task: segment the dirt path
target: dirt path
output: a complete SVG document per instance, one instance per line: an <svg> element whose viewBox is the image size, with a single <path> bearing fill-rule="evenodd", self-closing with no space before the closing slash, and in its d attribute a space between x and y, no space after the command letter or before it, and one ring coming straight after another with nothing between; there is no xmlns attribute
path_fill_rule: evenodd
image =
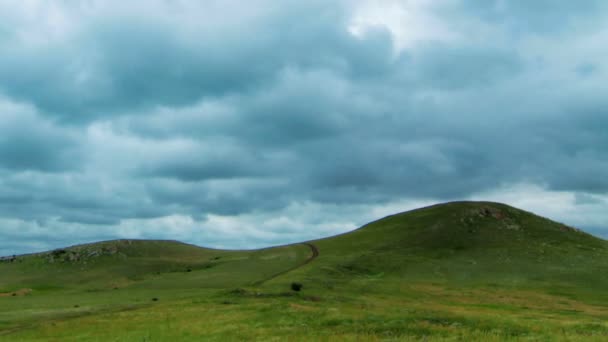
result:
<svg viewBox="0 0 608 342"><path fill-rule="evenodd" d="M260 280L253 283L252 284L252 285L257 286L262 284L268 281L278 277L282 275L295 270L311 262L319 256L319 251L317 247L313 244L311 243L302 243L300 244L305 245L309 247L311 251L311 256L305 260L300 264L275 274L265 279Z"/></svg>

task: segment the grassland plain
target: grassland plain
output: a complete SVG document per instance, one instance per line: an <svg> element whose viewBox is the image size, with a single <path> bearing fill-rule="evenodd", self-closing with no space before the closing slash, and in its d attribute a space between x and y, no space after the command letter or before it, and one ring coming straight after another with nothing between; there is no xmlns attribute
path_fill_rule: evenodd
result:
<svg viewBox="0 0 608 342"><path fill-rule="evenodd" d="M503 204L484 202L455 202L420 209L383 218L350 233L300 244L250 251L228 251L207 249L176 242L124 240L77 246L0 262L0 341L30 340L47 341L201 341L252 340L335 341L385 340L462 341L608 341L608 243L578 230ZM302 283L303 289L297 292L290 289L292 282Z"/></svg>

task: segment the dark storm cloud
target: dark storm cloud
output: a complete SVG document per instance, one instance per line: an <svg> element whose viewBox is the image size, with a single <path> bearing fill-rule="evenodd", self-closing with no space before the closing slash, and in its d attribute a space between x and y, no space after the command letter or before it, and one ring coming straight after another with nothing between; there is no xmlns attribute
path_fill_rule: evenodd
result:
<svg viewBox="0 0 608 342"><path fill-rule="evenodd" d="M28 130L19 127L8 132L0 138L0 167L6 168L12 170L34 170L54 172L61 171L68 169L74 166L75 162L72 158L76 154L72 145L74 141L63 136L59 136L45 132Z"/></svg>
<svg viewBox="0 0 608 342"><path fill-rule="evenodd" d="M435 16L450 34L399 44L394 28L374 25L352 33L353 3L257 1L247 5L230 2L134 2L118 6L99 2L46 4L38 1L26 6L0 5L0 42L0 218L13 228L25 224L34 236L47 237L50 229L88 238L154 234L167 234L166 226L205 227L211 242L239 239L236 218L253 220L263 228L246 231L254 245L304 237L288 230L291 225L322 230L323 218L339 221L325 211L311 223L320 207L353 214L405 200L465 198L520 183L539 185L550 191L572 192L581 207L608 193L608 147L604 47L607 29L603 1L575 5L570 2L526 2L520 1L438 2L418 17ZM301 203L309 204L306 218L270 224L271 217L293 216ZM421 35L435 28L407 26L402 35ZM15 239L17 229L0 237ZM30 238L21 245L35 246Z"/></svg>
<svg viewBox="0 0 608 342"><path fill-rule="evenodd" d="M79 167L82 156L77 144L78 134L72 130L59 127L37 115L33 109L25 106L7 102L0 99L0 169L6 169L14 172L25 171L31 171L60 172Z"/></svg>
<svg viewBox="0 0 608 342"><path fill-rule="evenodd" d="M146 16L146 12L125 10L114 17L94 15L77 30L65 39L30 45L18 39L20 27L10 28L0 52L0 89L15 98L35 104L44 111L68 121L85 122L104 117L111 113L128 114L156 106L186 106L204 98L244 92L271 84L283 67L331 68L358 78L386 72L391 46L389 33L380 31L364 40L354 39L345 29L347 14L337 6L315 2L305 5L293 3L282 7L263 0L258 5L272 8L261 13L260 17L238 16L232 17L223 9L215 9L210 5L197 7L204 18L217 15L226 16L226 24L220 24L216 27L206 27L205 20L190 24L202 27L189 31L183 21L200 19L178 9L161 20L155 15ZM107 9L100 14L108 14Z"/></svg>

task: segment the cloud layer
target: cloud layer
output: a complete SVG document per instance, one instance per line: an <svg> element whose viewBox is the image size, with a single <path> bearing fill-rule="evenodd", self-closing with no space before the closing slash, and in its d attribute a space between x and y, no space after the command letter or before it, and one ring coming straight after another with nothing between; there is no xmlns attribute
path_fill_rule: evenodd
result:
<svg viewBox="0 0 608 342"><path fill-rule="evenodd" d="M382 215L437 201L474 198L506 201L606 236L608 228L608 186L608 108L605 59L608 36L608 8L603 1L567 2L421 0L376 2L276 1L158 1L111 3L98 1L6 2L0 5L0 254L23 252L82 242L121 237L142 238L172 238L214 247L251 248L318 237L348 230Z"/></svg>

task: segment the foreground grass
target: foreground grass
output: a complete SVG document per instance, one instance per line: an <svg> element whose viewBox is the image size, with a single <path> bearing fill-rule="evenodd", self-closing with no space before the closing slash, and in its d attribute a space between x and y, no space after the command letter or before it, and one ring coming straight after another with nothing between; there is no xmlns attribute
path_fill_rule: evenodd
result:
<svg viewBox="0 0 608 342"><path fill-rule="evenodd" d="M608 338L608 311L606 307L593 305L563 297L522 290L473 288L448 288L433 284L417 284L403 285L399 293L382 293L382 288L369 295L360 294L361 283L352 287L352 292L300 293L266 293L256 289L229 291L201 291L178 295L163 291L156 302L149 301L130 307L117 304L102 308L92 305L52 310L44 320L25 322L10 329L0 339L8 341L33 340L65 341L74 340L101 341L159 341L172 340L187 341L207 340L214 341L237 340L300 340L304 341L325 340L412 340L467 341L471 340L604 341ZM69 301L87 298L64 296L62 300ZM130 295L147 296L149 292L137 292ZM104 301L98 294L95 300Z"/></svg>

